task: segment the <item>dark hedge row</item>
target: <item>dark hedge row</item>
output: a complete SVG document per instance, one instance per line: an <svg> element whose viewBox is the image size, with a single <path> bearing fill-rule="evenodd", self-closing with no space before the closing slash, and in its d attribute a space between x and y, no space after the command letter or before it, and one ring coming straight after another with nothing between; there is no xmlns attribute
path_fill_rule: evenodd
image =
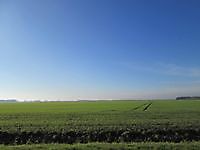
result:
<svg viewBox="0 0 200 150"><path fill-rule="evenodd" d="M74 131L62 132L48 132L44 131L30 132L15 132L17 133L0 132L0 144L12 144L43 143L67 143L69 144L76 143L101 142L143 142L147 141L158 142L166 142L166 141L170 142L191 141L200 141L200 130L198 129L175 129L171 130L171 129L166 130L156 129L151 130L149 129L138 130L138 131L128 129L126 130L112 130L104 131L106 130L86 131L82 131L78 132Z"/></svg>

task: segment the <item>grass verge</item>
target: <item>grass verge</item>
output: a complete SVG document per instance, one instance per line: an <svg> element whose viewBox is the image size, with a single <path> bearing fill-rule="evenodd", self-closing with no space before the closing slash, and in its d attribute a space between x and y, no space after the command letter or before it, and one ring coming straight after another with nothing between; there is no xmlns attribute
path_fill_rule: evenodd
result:
<svg viewBox="0 0 200 150"><path fill-rule="evenodd" d="M137 149L144 150L191 150L189 149L195 150L199 150L200 148L200 142L192 142L172 143L160 143L148 142L146 143L111 143L113 144L107 143L97 143L79 144L75 144L69 145L71 144L40 144L26 145L22 145L10 146L0 145L0 149L3 150L59 150L57 149L62 150L139 150Z"/></svg>

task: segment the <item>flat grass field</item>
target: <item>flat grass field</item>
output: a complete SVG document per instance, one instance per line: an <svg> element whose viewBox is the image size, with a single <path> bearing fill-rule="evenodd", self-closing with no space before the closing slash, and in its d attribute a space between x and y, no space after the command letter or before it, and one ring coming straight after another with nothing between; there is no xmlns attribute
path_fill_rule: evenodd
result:
<svg viewBox="0 0 200 150"><path fill-rule="evenodd" d="M91 101L69 102L36 102L0 103L0 144L10 145L35 144L49 144L54 143L73 144L77 145L77 143L121 143L150 142L174 142L172 143L187 142L192 143L196 141L196 147L200 148L198 141L200 141L200 100L152 100L146 101L142 100L138 101L124 100L119 101ZM18 147L23 149L23 145Z"/></svg>

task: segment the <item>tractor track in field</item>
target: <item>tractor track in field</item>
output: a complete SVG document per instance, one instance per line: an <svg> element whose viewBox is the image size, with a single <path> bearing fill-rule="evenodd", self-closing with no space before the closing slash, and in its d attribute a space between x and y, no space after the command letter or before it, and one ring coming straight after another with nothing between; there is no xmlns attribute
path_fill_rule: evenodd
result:
<svg viewBox="0 0 200 150"><path fill-rule="evenodd" d="M148 104L149 103L145 103L145 104L140 105L130 110L137 110Z"/></svg>
<svg viewBox="0 0 200 150"><path fill-rule="evenodd" d="M152 104L152 102L148 103L146 103L138 106L130 110L137 110L143 107L144 107L143 110L143 111L147 111L150 107Z"/></svg>
<svg viewBox="0 0 200 150"><path fill-rule="evenodd" d="M145 107L143 110L143 111L147 111L150 107L152 104L152 102L147 105Z"/></svg>

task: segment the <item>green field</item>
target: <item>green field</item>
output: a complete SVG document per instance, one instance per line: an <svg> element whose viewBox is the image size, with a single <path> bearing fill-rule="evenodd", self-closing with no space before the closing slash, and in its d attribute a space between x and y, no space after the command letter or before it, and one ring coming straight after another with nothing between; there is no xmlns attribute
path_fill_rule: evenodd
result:
<svg viewBox="0 0 200 150"><path fill-rule="evenodd" d="M122 143L127 142L163 142L198 141L200 140L200 101L196 100L184 100L180 101L172 100L154 100L150 101L120 101L76 102L44 102L10 103L0 103L0 144L26 144L49 143L79 143L102 142L118 142Z"/></svg>
<svg viewBox="0 0 200 150"><path fill-rule="evenodd" d="M200 101L188 101L183 101L116 101L84 102L47 102L41 103L37 102L33 103L0 103L0 126L1 130L17 131L19 126L21 130L29 131L42 130L52 130L71 129L73 130L77 128L103 128L101 127L109 128L140 125L145 126L153 125L184 126L200 126ZM152 104L147 111L143 111L144 108L143 104L147 104L152 102ZM138 106L143 106L139 108Z"/></svg>

